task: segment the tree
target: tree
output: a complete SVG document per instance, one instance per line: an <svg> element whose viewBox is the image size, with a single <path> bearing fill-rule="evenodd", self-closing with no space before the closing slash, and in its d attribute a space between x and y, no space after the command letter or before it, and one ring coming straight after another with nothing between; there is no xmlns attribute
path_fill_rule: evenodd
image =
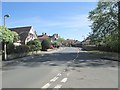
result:
<svg viewBox="0 0 120 90"><path fill-rule="evenodd" d="M11 46L6 44L13 43L15 38L17 38L17 34L16 36L12 31L8 30L9 29L4 26L0 26L0 43L2 43L2 51L5 51L3 52L2 53L2 59L5 60L7 55L6 54L6 48L9 48L5 46L8 45L6 46ZM14 48L13 47L13 49L14 49Z"/></svg>
<svg viewBox="0 0 120 90"><path fill-rule="evenodd" d="M89 17L88 17L92 22L91 28L92 30L92 34L90 36L92 41L95 42L96 45L106 45L104 46L108 45L110 48L114 49L112 48L116 48L118 47L114 47L118 44L118 34L119 36L118 31L118 3L116 2L98 2L97 7L93 10L89 12Z"/></svg>
<svg viewBox="0 0 120 90"><path fill-rule="evenodd" d="M13 32L14 37L13 42L16 42L20 40L20 38L18 34L19 33Z"/></svg>
<svg viewBox="0 0 120 90"><path fill-rule="evenodd" d="M13 42L14 41L14 37L15 37L14 33L6 28L7 27L0 26L0 41L1 43L4 39L4 42L7 42L5 43L9 42Z"/></svg>
<svg viewBox="0 0 120 90"><path fill-rule="evenodd" d="M118 1L118 39L119 37L118 43L119 41L118 46L118 50L120 50L120 1Z"/></svg>
<svg viewBox="0 0 120 90"><path fill-rule="evenodd" d="M62 45L65 40L64 38L59 38L56 40L57 46L58 47L62 46Z"/></svg>
<svg viewBox="0 0 120 90"><path fill-rule="evenodd" d="M58 38L57 41L61 43L66 40L63 38Z"/></svg>

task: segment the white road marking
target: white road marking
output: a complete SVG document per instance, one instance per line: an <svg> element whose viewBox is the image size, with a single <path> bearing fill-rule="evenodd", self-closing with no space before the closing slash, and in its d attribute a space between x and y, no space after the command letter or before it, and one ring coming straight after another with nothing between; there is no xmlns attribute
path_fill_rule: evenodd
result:
<svg viewBox="0 0 120 90"><path fill-rule="evenodd" d="M47 88L51 85L48 83L41 88Z"/></svg>
<svg viewBox="0 0 120 90"><path fill-rule="evenodd" d="M60 73L56 76L61 76L61 73Z"/></svg>
<svg viewBox="0 0 120 90"><path fill-rule="evenodd" d="M53 82L55 81L60 77L54 77L54 78L49 81Z"/></svg>
<svg viewBox="0 0 120 90"><path fill-rule="evenodd" d="M67 76L71 75L69 74L71 73L67 73Z"/></svg>
<svg viewBox="0 0 120 90"><path fill-rule="evenodd" d="M60 81L65 83L67 80L67 78L65 78Z"/></svg>
<svg viewBox="0 0 120 90"><path fill-rule="evenodd" d="M61 88L63 86L59 84L54 87L55 88Z"/></svg>

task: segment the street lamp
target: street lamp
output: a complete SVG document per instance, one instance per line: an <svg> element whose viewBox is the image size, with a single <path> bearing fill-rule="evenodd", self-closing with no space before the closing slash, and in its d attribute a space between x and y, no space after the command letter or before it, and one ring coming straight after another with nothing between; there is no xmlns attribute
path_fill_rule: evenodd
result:
<svg viewBox="0 0 120 90"><path fill-rule="evenodd" d="M6 18L9 18L11 16L7 14L5 15L4 16L4 27L6 24Z"/></svg>
<svg viewBox="0 0 120 90"><path fill-rule="evenodd" d="M3 49L2 56L2 60L6 60L7 59L6 48L6 44L4 38L3 41ZM9 18L11 16L7 14L5 15L4 16L4 28L6 25L6 18Z"/></svg>

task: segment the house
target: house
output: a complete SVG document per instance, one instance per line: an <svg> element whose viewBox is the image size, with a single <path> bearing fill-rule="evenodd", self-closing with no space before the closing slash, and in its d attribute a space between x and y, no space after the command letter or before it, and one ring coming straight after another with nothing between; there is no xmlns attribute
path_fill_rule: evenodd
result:
<svg viewBox="0 0 120 90"><path fill-rule="evenodd" d="M90 45L91 43L91 41L89 37L88 37L80 43L83 45Z"/></svg>
<svg viewBox="0 0 120 90"><path fill-rule="evenodd" d="M37 39L37 35L35 31L32 26L24 26L26 27L22 27L10 28L8 29L10 30L17 33L20 39L21 40L15 43L28 44L26 43L32 40Z"/></svg>
<svg viewBox="0 0 120 90"><path fill-rule="evenodd" d="M81 42L77 40L71 45L74 47L81 47Z"/></svg>
<svg viewBox="0 0 120 90"><path fill-rule="evenodd" d="M38 35L38 39L41 41L46 39L50 39L50 37L45 33L41 34L43 35Z"/></svg>
<svg viewBox="0 0 120 90"><path fill-rule="evenodd" d="M63 44L63 45L68 46L69 46L76 43L77 41L76 40L68 39L64 41Z"/></svg>
<svg viewBox="0 0 120 90"><path fill-rule="evenodd" d="M54 34L51 36L49 36L51 40L52 43L56 42L57 38L58 40L60 36L58 34Z"/></svg>
<svg viewBox="0 0 120 90"><path fill-rule="evenodd" d="M46 39L50 39L52 44L53 43L59 38L59 35L58 34L54 34L51 36L49 36L45 33L41 34L43 35L38 35L38 39L41 41Z"/></svg>

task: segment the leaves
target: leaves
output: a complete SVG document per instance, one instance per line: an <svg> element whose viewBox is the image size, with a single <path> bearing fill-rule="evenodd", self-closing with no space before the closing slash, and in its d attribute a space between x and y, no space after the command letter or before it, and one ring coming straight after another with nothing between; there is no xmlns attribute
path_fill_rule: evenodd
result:
<svg viewBox="0 0 120 90"><path fill-rule="evenodd" d="M36 39L32 41L30 41L26 44L31 47L30 48L31 50L35 50L36 51L41 49L41 44L40 40Z"/></svg>
<svg viewBox="0 0 120 90"><path fill-rule="evenodd" d="M89 12L89 16L88 18L92 21L92 25L91 26L92 32L90 36L92 41L93 42L97 45L101 45L110 46L112 48L116 48L118 47L114 47L118 45L118 6L117 2L98 2L97 7L93 10Z"/></svg>
<svg viewBox="0 0 120 90"><path fill-rule="evenodd" d="M14 40L14 36L13 32L12 32L5 27L1 26L0 27L0 41L1 43L3 39L5 42L13 42Z"/></svg>

